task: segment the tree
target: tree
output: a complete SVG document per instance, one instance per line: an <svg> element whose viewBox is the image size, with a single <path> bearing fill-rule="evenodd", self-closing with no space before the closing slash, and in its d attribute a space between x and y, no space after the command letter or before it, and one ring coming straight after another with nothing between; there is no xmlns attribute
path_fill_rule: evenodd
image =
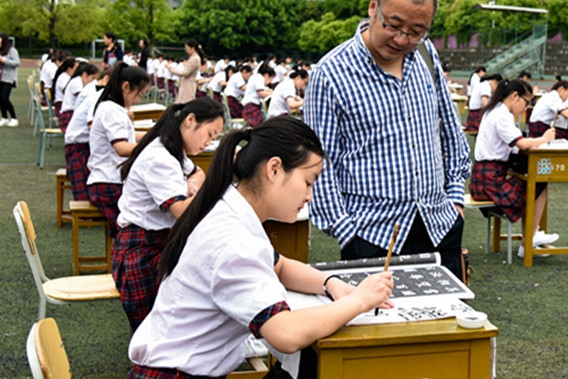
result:
<svg viewBox="0 0 568 379"><path fill-rule="evenodd" d="M91 40L98 34L103 13L102 9L110 4L110 0L79 0L73 1L39 0L3 0L0 4L0 22L4 30L9 34L25 37L35 37L53 47L58 43L69 44L84 42Z"/></svg>
<svg viewBox="0 0 568 379"><path fill-rule="evenodd" d="M320 21L311 20L303 24L301 29L300 36L299 47L305 51L319 51L317 52L327 51L340 44L353 36L359 23L363 18L359 16L354 16L345 20L336 20L334 13L325 13Z"/></svg>

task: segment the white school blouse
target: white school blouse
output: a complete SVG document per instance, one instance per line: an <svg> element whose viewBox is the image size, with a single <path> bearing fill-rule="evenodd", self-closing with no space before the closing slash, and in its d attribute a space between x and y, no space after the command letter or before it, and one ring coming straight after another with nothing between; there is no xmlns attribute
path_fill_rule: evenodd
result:
<svg viewBox="0 0 568 379"><path fill-rule="evenodd" d="M91 128L89 141L90 151L90 155L87 165L90 171L87 183L89 185L96 183L122 183L118 166L127 158L119 156L112 144L113 141L122 140L132 143L136 143L134 126L127 113L126 109L113 101L107 100L100 103L95 112Z"/></svg>
<svg viewBox="0 0 568 379"><path fill-rule="evenodd" d="M469 102L469 109L474 110L478 110L483 107L482 102L482 96L486 96L490 99L492 92L491 87L489 81L484 81L479 83L473 88L471 96Z"/></svg>
<svg viewBox="0 0 568 379"><path fill-rule="evenodd" d="M295 85L293 79L287 78L276 86L272 95L268 111L268 118L275 117L284 114L290 114L291 110L286 100L290 97L294 98L296 95L296 90Z"/></svg>
<svg viewBox="0 0 568 379"><path fill-rule="evenodd" d="M103 89L96 91L96 86L90 83L83 88L76 103L78 103L65 133L65 145L69 144L88 143L89 141L90 132L88 126L89 116L93 110L96 102L102 93ZM83 99L83 95L87 96Z"/></svg>
<svg viewBox="0 0 568 379"><path fill-rule="evenodd" d="M166 149L158 137L148 144L142 151L134 162L123 185L123 191L118 203L120 211L118 218L118 225L123 228L133 224L146 230L159 230L171 228L177 219L168 211L160 208L163 203L172 198L177 197L187 198L188 189L186 179L195 167L191 160L184 155L184 170L179 163Z"/></svg>
<svg viewBox="0 0 568 379"><path fill-rule="evenodd" d="M258 313L274 304L286 300L286 291L274 272L274 249L252 207L234 187L230 186L222 198L199 224L188 238L176 268L161 284L152 310L133 335L129 348L129 357L135 364L156 367L174 368L193 375L216 376L226 375L238 367L246 357L243 343L250 334L249 324Z"/></svg>
<svg viewBox="0 0 568 379"><path fill-rule="evenodd" d="M59 76L56 83L55 84L55 90L53 99L53 103L62 102L64 97L63 90L69 81L70 77L66 72L62 72Z"/></svg>
<svg viewBox="0 0 568 379"><path fill-rule="evenodd" d="M264 76L259 73L252 75L248 81L244 96L242 100L242 104L245 105L249 103L252 103L260 106L260 102L262 99L258 92L259 91L268 89L266 88Z"/></svg>
<svg viewBox="0 0 568 379"><path fill-rule="evenodd" d="M224 92L227 97L232 96L230 97L238 98L244 94L244 90L241 90L242 86L246 85L246 82L242 76L242 72L239 72L234 74L230 77Z"/></svg>
<svg viewBox="0 0 568 379"><path fill-rule="evenodd" d="M516 127L514 117L505 104L499 103L494 109L484 114L481 121L475 146L475 157L476 161L500 161L504 162L508 161L510 153L517 141L522 138L522 133L520 129Z"/></svg>
<svg viewBox="0 0 568 379"><path fill-rule="evenodd" d="M218 93L222 92L223 88L221 84L221 82L226 80L226 73L225 71L221 71L214 75L210 82L209 81L209 86L213 91Z"/></svg>
<svg viewBox="0 0 568 379"><path fill-rule="evenodd" d="M541 122L546 124L551 125L555 117L557 112L564 110L566 107L557 91L553 90L543 95L536 103L532 111L531 116L529 121L532 123L537 122Z"/></svg>
<svg viewBox="0 0 568 379"><path fill-rule="evenodd" d="M82 77L78 76L71 79L65 89L63 96L63 100L61 110L61 112L74 111L77 98L83 87Z"/></svg>

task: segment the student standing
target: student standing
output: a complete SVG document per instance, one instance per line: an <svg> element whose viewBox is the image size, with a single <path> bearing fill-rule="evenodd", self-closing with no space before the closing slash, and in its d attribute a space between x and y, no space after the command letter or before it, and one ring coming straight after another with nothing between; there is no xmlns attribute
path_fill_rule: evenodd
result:
<svg viewBox="0 0 568 379"><path fill-rule="evenodd" d="M535 138L523 138L522 133L515 125L515 118L525 111L533 96L531 85L518 79L511 81L505 80L501 81L484 110L475 147L475 159L469 188L472 198L476 200L492 200L499 210L504 213L511 222L515 222L524 215L526 199L526 182L515 176L507 175L507 163L514 146L522 151L537 147L554 139L555 133L554 128L547 129L542 136ZM534 246L553 243L558 239L558 234L546 234L538 231L538 226L546 205L547 197L547 189L545 184L540 183L537 187L537 198L535 204L534 231L533 242ZM524 248L522 244L519 249L518 256L524 258Z"/></svg>
<svg viewBox="0 0 568 379"><path fill-rule="evenodd" d="M137 61L138 66L142 68L147 71L148 71L148 60L150 56L149 55L148 43L146 39L140 39L139 44L140 52L139 50L138 57L138 63Z"/></svg>
<svg viewBox="0 0 568 379"><path fill-rule="evenodd" d="M123 60L123 52L121 47L118 43L117 39L114 33L108 32L103 35L103 40L105 47L103 51L103 68L113 67L117 62Z"/></svg>
<svg viewBox="0 0 568 379"><path fill-rule="evenodd" d="M14 48L6 33L0 33L0 74L1 78L0 85L0 107L2 118L0 121L0 126L18 127L19 124L14 107L10 99L12 88L17 87L18 69L20 62L18 51Z"/></svg>
<svg viewBox="0 0 568 379"><path fill-rule="evenodd" d="M251 332L256 336L265 338L275 349L285 353L295 352L334 332L355 316L385 303L385 307L393 306L388 300L393 286L390 272L368 276L357 288L297 261L286 258L276 252L261 224L271 218L294 223L298 213L311 198L311 189L322 168L324 152L315 134L302 121L284 116L271 119L256 129L233 131L224 137L215 155L205 183L187 210L177 222L161 258L159 276L161 282L154 307L132 337L128 354L135 365L128 378L224 377L239 366L245 358L245 350L242 345ZM336 302L314 308L291 311L286 301L286 289L324 295L323 283ZM244 143L244 147L235 155L236 147Z"/></svg>
<svg viewBox="0 0 568 379"><path fill-rule="evenodd" d="M109 82L95 105L94 116L89 139L90 155L88 161L89 176L87 181L90 203L98 207L109 221L110 225L110 234L114 239L118 231L117 220L118 212L118 200L122 191L122 182L118 166L128 157L143 134L135 132L133 123L128 111L131 106L139 102L149 86L149 78L146 71L136 66L129 66L122 61L113 67Z"/></svg>
<svg viewBox="0 0 568 379"><path fill-rule="evenodd" d="M258 70L256 74L252 75L247 84L244 96L242 100L243 108L243 118L248 122L249 126L254 128L262 123L264 118L260 102L265 98L271 95L272 91L268 87L275 75L274 70L267 65L263 64Z"/></svg>
<svg viewBox="0 0 568 379"><path fill-rule="evenodd" d="M562 80L558 80L552 87L550 91L542 96L536 103L530 116L528 128L529 130L529 137L539 137L548 129L552 126L553 122L558 116L562 116L564 119L568 119L568 109L564 103L568 100L568 81ZM565 122L555 124L556 138L563 138L568 139L568 132Z"/></svg>
<svg viewBox="0 0 568 379"><path fill-rule="evenodd" d="M223 125L223 109L221 105L207 97L194 100L185 104L176 104L168 108L156 124L140 142L121 167L121 177L124 183L122 193L118 204L120 211L118 222L120 229L113 245L112 256L113 276L121 296L122 303L133 331L137 328L152 308L158 288L157 273L159 261L171 228L194 198L205 178L205 173L186 156L200 154L221 132Z"/></svg>
<svg viewBox="0 0 568 379"><path fill-rule="evenodd" d="M90 153L89 142L90 129L89 127L92 121L92 113L95 105L109 79L110 73L110 69L105 69L100 75L98 79L86 85L81 91L76 101L76 106L66 131L65 136L66 173L70 181L74 199L77 200L89 200L87 181L89 174L89 170L87 164Z"/></svg>

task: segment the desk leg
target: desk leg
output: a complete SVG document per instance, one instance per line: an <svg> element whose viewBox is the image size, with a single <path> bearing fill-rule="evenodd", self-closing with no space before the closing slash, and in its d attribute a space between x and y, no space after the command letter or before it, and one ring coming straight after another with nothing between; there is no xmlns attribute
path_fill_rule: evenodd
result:
<svg viewBox="0 0 568 379"><path fill-rule="evenodd" d="M533 261L533 231L534 225L536 185L535 179L529 175L527 182L526 197L525 223L524 230L524 267L532 267ZM529 156L528 172L536 172L536 160Z"/></svg>
<svg viewBox="0 0 568 379"><path fill-rule="evenodd" d="M79 225L80 221L78 216L74 213L72 221L72 239L73 261L73 275L79 275Z"/></svg>

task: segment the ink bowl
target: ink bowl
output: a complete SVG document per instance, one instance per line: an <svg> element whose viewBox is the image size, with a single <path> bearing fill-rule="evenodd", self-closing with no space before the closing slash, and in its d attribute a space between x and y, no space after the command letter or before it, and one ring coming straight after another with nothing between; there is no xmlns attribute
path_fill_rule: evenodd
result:
<svg viewBox="0 0 568 379"><path fill-rule="evenodd" d="M469 329L473 329L482 328L485 324L487 320L487 315L482 312L473 311L475 312L467 312L456 316L457 322L460 327Z"/></svg>

